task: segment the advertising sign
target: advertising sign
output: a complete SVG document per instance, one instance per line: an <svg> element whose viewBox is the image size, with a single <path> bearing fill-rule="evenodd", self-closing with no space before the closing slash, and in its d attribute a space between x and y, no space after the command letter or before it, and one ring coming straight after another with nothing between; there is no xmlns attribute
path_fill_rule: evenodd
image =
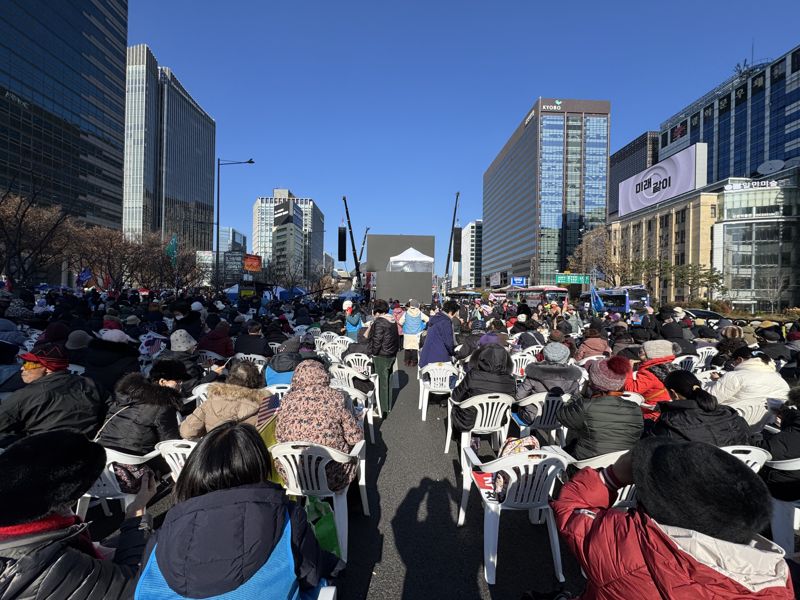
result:
<svg viewBox="0 0 800 600"><path fill-rule="evenodd" d="M245 254L244 257L244 270L250 272L260 272L262 269L262 264L261 257L257 255Z"/></svg>
<svg viewBox="0 0 800 600"><path fill-rule="evenodd" d="M684 193L706 185L706 143L693 145L663 160L634 176L623 181L619 185L619 217L654 205Z"/></svg>
<svg viewBox="0 0 800 600"><path fill-rule="evenodd" d="M527 283L527 278L523 277L512 277L511 280L511 284L512 286L521 287L525 287Z"/></svg>
<svg viewBox="0 0 800 600"><path fill-rule="evenodd" d="M240 252L225 252L223 256L223 272L225 281L236 281L240 279L242 274L243 268L244 253Z"/></svg>
<svg viewBox="0 0 800 600"><path fill-rule="evenodd" d="M490 285L494 287L496 286L499 287L501 282L501 275L498 271L497 273L493 273L490 277Z"/></svg>

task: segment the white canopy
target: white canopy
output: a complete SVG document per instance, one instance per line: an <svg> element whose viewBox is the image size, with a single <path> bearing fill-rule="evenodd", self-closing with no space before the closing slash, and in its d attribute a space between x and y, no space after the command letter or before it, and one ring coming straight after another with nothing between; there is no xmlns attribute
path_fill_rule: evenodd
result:
<svg viewBox="0 0 800 600"><path fill-rule="evenodd" d="M387 271L392 272L426 272L433 273L434 267L434 259L411 247L398 255L391 257L387 267Z"/></svg>

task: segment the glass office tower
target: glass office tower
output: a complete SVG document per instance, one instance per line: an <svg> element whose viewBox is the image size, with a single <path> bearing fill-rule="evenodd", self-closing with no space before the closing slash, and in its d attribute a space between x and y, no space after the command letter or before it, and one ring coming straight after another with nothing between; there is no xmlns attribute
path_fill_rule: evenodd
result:
<svg viewBox="0 0 800 600"><path fill-rule="evenodd" d="M708 146L707 181L711 183L730 177L748 177L756 175L758 167L767 160L788 160L800 157L800 47L796 47L776 60L739 68L736 74L664 122L660 129L659 155L661 160L697 142L706 142Z"/></svg>
<svg viewBox="0 0 800 600"><path fill-rule="evenodd" d="M58 205L89 223L119 228L122 220L123 160L125 105L125 72L128 6L127 0L73 0L69 2L38 0L3 0L0 4L0 189L26 195L35 194L37 202Z"/></svg>
<svg viewBox="0 0 800 600"><path fill-rule="evenodd" d="M583 232L605 223L608 180L610 103L603 101L546 99L540 98L484 174L483 189L482 275L484 284L507 285L512 276L529 277L533 285L553 284L556 272L565 270L568 258L580 242Z"/></svg>

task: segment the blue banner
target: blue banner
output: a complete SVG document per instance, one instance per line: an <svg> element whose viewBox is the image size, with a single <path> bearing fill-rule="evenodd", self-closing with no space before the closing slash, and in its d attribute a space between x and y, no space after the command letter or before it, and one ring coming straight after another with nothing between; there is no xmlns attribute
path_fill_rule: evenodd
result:
<svg viewBox="0 0 800 600"><path fill-rule="evenodd" d="M590 289L591 306L593 311L596 313L601 313L605 311L605 306L603 301L600 297L593 285Z"/></svg>

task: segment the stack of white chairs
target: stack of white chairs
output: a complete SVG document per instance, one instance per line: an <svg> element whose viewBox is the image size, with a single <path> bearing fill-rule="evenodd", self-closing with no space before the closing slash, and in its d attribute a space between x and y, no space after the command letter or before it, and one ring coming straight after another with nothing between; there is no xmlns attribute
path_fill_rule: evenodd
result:
<svg viewBox="0 0 800 600"><path fill-rule="evenodd" d="M429 364L418 370L419 388L418 408L422 411L422 421L426 420L428 406L430 394L437 394L450 396L452 389L450 385L451 377L458 377L459 373L455 366L449 363L438 362Z"/></svg>
<svg viewBox="0 0 800 600"><path fill-rule="evenodd" d="M321 332L319 337L320 337L327 343L334 341L335 339L339 337L336 333L329 331L325 331L327 332Z"/></svg>

